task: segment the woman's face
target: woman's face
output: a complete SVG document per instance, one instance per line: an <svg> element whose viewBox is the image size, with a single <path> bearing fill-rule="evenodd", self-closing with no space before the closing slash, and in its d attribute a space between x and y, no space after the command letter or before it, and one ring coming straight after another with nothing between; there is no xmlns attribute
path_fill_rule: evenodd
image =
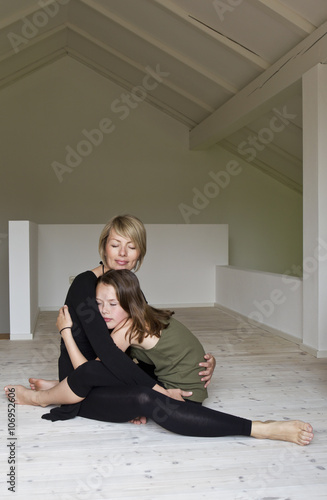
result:
<svg viewBox="0 0 327 500"><path fill-rule="evenodd" d="M140 251L135 246L134 242L124 237L119 235L112 229L107 239L105 250L106 259L108 268L116 270L122 269L126 269L130 270L134 269L137 263L138 259L140 255Z"/></svg>
<svg viewBox="0 0 327 500"><path fill-rule="evenodd" d="M128 313L121 307L116 295L115 288L111 285L107 285L100 283L96 289L96 299L100 313L106 323L108 329L113 329L129 318Z"/></svg>

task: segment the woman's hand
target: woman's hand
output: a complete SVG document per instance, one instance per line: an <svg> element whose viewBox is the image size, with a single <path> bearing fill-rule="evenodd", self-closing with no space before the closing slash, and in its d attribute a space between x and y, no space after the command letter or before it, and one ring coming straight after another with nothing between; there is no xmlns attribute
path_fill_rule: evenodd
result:
<svg viewBox="0 0 327 500"><path fill-rule="evenodd" d="M70 328L74 325L73 324L71 317L69 313L68 306L64 305L59 311L58 317L57 320L56 325L59 331L59 332L64 328Z"/></svg>
<svg viewBox="0 0 327 500"><path fill-rule="evenodd" d="M206 369L203 371L199 372L199 375L202 376L201 381L205 382L205 383L204 387L207 388L211 382L211 378L213 374L216 364L216 360L212 354L209 353L204 355L204 358L208 361L199 363L199 366L203 367Z"/></svg>

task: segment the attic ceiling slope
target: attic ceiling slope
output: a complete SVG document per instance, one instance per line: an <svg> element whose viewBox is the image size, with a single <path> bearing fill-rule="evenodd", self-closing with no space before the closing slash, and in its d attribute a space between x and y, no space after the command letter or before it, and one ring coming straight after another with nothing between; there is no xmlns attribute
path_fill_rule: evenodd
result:
<svg viewBox="0 0 327 500"><path fill-rule="evenodd" d="M287 54L293 54L293 60L287 64L296 69L297 47L305 47L309 52L302 51L301 58L308 60L314 53L313 64L322 61L316 55L320 50L325 55L324 24L327 20L327 1L315 0L313 9L312 0L76 0L14 0L0 2L0 89L64 55L73 57L130 92L132 99L144 100L189 127L192 148L214 143L249 122L249 107L260 107L249 94L249 89L254 90L258 82L272 87L274 71L280 73ZM254 94L261 95L262 104L270 98L257 89ZM145 88L143 84L150 75L152 84ZM317 49L308 47L311 40L316 40ZM295 163L299 161L291 152L288 158L295 158ZM282 145L281 154L289 154ZM227 142L236 144L231 136ZM231 106L237 108L237 113L231 110ZM262 112L270 111L266 105ZM263 165L265 160L261 158L259 163ZM246 119L240 119L242 112ZM278 85L273 92L278 92Z"/></svg>

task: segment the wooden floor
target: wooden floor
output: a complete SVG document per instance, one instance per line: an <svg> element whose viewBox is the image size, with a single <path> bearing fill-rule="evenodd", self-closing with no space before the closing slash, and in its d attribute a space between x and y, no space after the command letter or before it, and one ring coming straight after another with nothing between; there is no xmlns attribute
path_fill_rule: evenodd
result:
<svg viewBox="0 0 327 500"><path fill-rule="evenodd" d="M311 500L327 498L327 434L326 430L327 400L327 362L304 353L294 344L241 321L237 317L215 308L177 309L176 317L186 324L200 338L206 349L216 355L217 365L206 406L252 419L280 419L297 418L311 422L315 430L315 437L310 446L304 448L288 443L240 437L214 438L193 438L174 435L149 422L143 426L104 423L78 418L65 422L52 423L40 418L45 410L38 407L16 406L15 441L8 434L8 402L3 394L1 404L1 473L0 498L44 500L127 499L158 500L168 499L273 500ZM1 379L3 383L25 383L30 375L55 378L59 340L55 325L56 313L40 313L34 341L17 341L1 340ZM10 451L16 460L15 481L16 494L7 490Z"/></svg>

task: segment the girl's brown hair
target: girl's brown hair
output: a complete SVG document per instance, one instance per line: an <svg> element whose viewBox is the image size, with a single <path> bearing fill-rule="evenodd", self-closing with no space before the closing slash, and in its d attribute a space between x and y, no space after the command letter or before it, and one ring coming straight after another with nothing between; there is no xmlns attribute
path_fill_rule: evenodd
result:
<svg viewBox="0 0 327 500"><path fill-rule="evenodd" d="M116 295L121 307L127 312L131 321L131 326L126 333L126 337L129 336L129 341L135 338L139 344L148 336L153 336L160 337L160 332L169 325L170 318L174 312L169 310L157 309L147 304L139 283L138 279L134 273L129 270L123 269L121 270L110 270L98 278L97 284L111 285L115 289Z"/></svg>

